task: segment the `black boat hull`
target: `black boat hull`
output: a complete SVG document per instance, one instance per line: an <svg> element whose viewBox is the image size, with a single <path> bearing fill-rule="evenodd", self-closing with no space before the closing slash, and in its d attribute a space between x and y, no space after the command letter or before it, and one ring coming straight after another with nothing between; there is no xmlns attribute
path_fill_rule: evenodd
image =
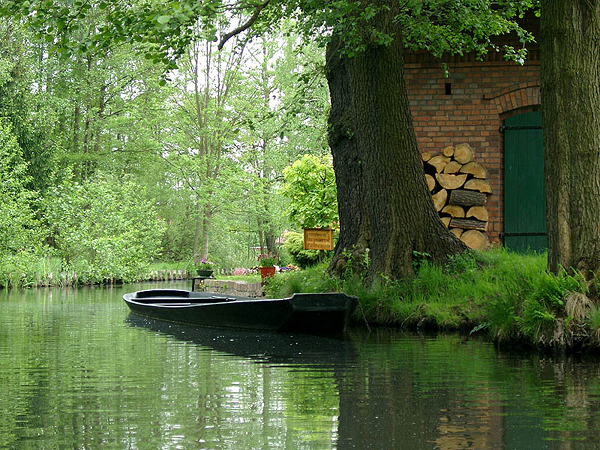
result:
<svg viewBox="0 0 600 450"><path fill-rule="evenodd" d="M167 289L156 289L126 294L122 297L133 313L157 319L183 323L189 323L204 326L279 331L294 331L316 333L345 331L346 327L357 304L357 299L341 293L321 294L294 294L291 298L275 299L258 299Z"/></svg>

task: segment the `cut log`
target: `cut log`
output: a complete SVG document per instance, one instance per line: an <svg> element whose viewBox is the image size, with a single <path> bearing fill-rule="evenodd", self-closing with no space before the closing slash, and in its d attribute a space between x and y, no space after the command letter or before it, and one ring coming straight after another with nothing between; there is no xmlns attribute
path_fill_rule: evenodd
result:
<svg viewBox="0 0 600 450"><path fill-rule="evenodd" d="M485 234L475 230L469 230L461 234L460 238L467 246L473 249L482 250L486 249L489 245L489 241L487 236Z"/></svg>
<svg viewBox="0 0 600 450"><path fill-rule="evenodd" d="M431 153L427 151L422 153L421 152L421 157L422 161L426 162L430 160L432 157Z"/></svg>
<svg viewBox="0 0 600 450"><path fill-rule="evenodd" d="M436 179L442 188L450 190L457 189L464 185L466 180L467 174L458 175L439 173L435 174Z"/></svg>
<svg viewBox="0 0 600 450"><path fill-rule="evenodd" d="M485 193L492 193L492 189L488 182L482 179L473 178L465 183L464 188L465 189L473 190Z"/></svg>
<svg viewBox="0 0 600 450"><path fill-rule="evenodd" d="M443 171L443 173L451 174L455 174L459 172L463 166L463 165L456 161L450 161L446 166Z"/></svg>
<svg viewBox="0 0 600 450"><path fill-rule="evenodd" d="M439 211L443 208L446 203L446 202L448 195L447 191L444 188L437 193L432 196L434 204L435 207L437 211Z"/></svg>
<svg viewBox="0 0 600 450"><path fill-rule="evenodd" d="M454 155L455 150L453 146L447 146L449 147L445 147L442 152L444 156L451 157Z"/></svg>
<svg viewBox="0 0 600 450"><path fill-rule="evenodd" d="M449 226L449 224L451 220L451 217L442 217L441 220L444 224L446 227L447 229Z"/></svg>
<svg viewBox="0 0 600 450"><path fill-rule="evenodd" d="M461 189L451 190L450 198L448 203L452 205L457 205L470 207L471 206L481 206L485 204L487 200L487 195L483 193L477 191Z"/></svg>
<svg viewBox="0 0 600 450"><path fill-rule="evenodd" d="M476 178L483 179L487 178L487 172L483 166L478 163L472 161L463 165L460 171L461 173L472 174Z"/></svg>
<svg viewBox="0 0 600 450"><path fill-rule="evenodd" d="M463 207L455 205L446 205L441 211L441 212L449 215L454 218L464 218L465 216L465 211Z"/></svg>
<svg viewBox="0 0 600 450"><path fill-rule="evenodd" d="M489 215L487 209L483 206L473 206L467 211L466 216L468 218L474 218L481 221L486 222L488 221L489 217Z"/></svg>
<svg viewBox="0 0 600 450"><path fill-rule="evenodd" d="M433 191L436 185L436 182L432 175L426 174L425 173L425 177L427 185L429 189L429 191Z"/></svg>
<svg viewBox="0 0 600 450"><path fill-rule="evenodd" d="M457 238L460 238L464 231L465 230L463 230L459 228L454 228L450 229L450 232L454 234Z"/></svg>
<svg viewBox="0 0 600 450"><path fill-rule="evenodd" d="M473 151L468 143L458 144L455 148L454 155L454 159L460 163L465 164L473 160Z"/></svg>
<svg viewBox="0 0 600 450"><path fill-rule="evenodd" d="M484 222L472 219L453 218L450 223L450 227L462 228L466 230L477 230L486 231L487 227L487 222Z"/></svg>
<svg viewBox="0 0 600 450"><path fill-rule="evenodd" d="M427 163L428 164L432 166L436 169L436 172L441 173L445 167L450 161L450 158L441 154L431 158Z"/></svg>

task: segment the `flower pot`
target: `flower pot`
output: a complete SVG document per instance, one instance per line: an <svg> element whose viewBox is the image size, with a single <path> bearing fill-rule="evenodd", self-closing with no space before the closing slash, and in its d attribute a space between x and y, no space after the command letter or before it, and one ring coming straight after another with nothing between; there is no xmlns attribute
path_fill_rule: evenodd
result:
<svg viewBox="0 0 600 450"><path fill-rule="evenodd" d="M213 274L214 271L211 269L196 269L197 275L197 276L206 278L210 278Z"/></svg>
<svg viewBox="0 0 600 450"><path fill-rule="evenodd" d="M276 271L276 268L274 267L260 267L261 277L262 281L263 281L268 277L273 277Z"/></svg>

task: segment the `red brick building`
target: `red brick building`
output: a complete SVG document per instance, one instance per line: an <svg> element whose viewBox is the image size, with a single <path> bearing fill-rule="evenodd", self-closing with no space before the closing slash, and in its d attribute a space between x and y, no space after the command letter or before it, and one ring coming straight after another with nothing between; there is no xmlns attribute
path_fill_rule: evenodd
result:
<svg viewBox="0 0 600 450"><path fill-rule="evenodd" d="M527 154L534 140L539 141L534 145L541 148L540 77L539 51L535 47L529 51L527 62L522 66L512 62L505 61L501 53L490 53L484 61L478 61L472 54L445 60L449 72L447 78L439 60L424 52L405 54L405 74L418 145L421 152L439 153L447 146L466 142L473 148L475 161L483 166L488 172L487 179L493 190L488 197L486 205L489 215L487 234L491 242L505 243L509 246L515 246L517 241L505 241L506 236L530 236L529 241L518 242L520 246L545 247L544 242L536 246L535 239L542 239L545 243L545 237L534 237L545 233L545 224L529 225L517 224L525 213L530 216L532 209L544 209L539 214L545 215L545 204L543 200L543 155L540 163L539 149L534 161L526 162L526 171L512 178L506 174L508 152L513 152L518 159ZM542 196L521 204L510 206L507 201L520 202L522 197L528 195L528 191L539 189L524 185L533 177L542 185ZM506 136L506 129L520 129L525 135L513 142L522 142L516 148ZM533 118L537 126L528 125L531 121L518 121L526 117ZM525 123L525 126L506 126L512 116L514 124ZM506 224L513 232L509 234L505 228L505 218L512 223Z"/></svg>

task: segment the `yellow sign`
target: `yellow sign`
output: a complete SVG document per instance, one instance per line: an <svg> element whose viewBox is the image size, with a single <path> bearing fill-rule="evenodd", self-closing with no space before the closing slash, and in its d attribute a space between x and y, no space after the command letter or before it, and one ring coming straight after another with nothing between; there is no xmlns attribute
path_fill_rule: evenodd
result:
<svg viewBox="0 0 600 450"><path fill-rule="evenodd" d="M308 229L304 229L304 249L311 250L334 250L333 239L333 229L324 229L310 228Z"/></svg>

